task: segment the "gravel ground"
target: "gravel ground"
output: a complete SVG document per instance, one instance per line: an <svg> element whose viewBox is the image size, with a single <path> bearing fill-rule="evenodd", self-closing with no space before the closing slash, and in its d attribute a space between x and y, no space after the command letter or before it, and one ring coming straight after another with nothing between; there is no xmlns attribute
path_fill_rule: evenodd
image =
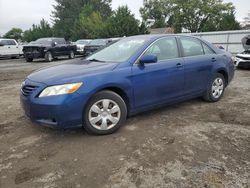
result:
<svg viewBox="0 0 250 188"><path fill-rule="evenodd" d="M20 84L29 73L40 68L54 64L64 63L68 60L61 60L50 63L41 62L25 63L23 59L15 60L0 60L0 107L0 188L11 188L44 187L49 188L112 187L116 188L127 187L171 187L186 188L203 187L250 188L250 72L246 70L237 70L233 81L226 91L222 100L216 103L207 103L199 99L189 101L148 112L129 118L126 123L117 133L106 136L89 136L81 129L61 131L35 125L25 118L21 109L19 101L19 92Z"/></svg>

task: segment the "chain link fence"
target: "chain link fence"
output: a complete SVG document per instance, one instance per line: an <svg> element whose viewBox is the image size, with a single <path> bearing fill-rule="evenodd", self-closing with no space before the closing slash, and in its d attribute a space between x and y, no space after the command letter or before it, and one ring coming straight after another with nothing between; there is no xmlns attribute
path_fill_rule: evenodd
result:
<svg viewBox="0 0 250 188"><path fill-rule="evenodd" d="M193 33L191 33L191 35L202 38L205 40L206 40L215 45L217 45L221 46L227 51L231 52L232 54L236 54L241 52L245 50L244 49L241 42L242 38L246 36L246 35L250 35L250 30L237 30L235 31L227 31L211 32Z"/></svg>

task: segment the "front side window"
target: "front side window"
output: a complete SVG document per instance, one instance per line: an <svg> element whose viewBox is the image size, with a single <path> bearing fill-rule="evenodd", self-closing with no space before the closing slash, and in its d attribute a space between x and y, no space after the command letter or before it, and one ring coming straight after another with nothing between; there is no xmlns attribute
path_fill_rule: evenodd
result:
<svg viewBox="0 0 250 188"><path fill-rule="evenodd" d="M90 43L90 45L106 45L107 43L108 42L104 39L95 39L94 41L93 39Z"/></svg>
<svg viewBox="0 0 250 188"><path fill-rule="evenodd" d="M32 44L38 44L47 45L51 45L52 43L52 39L50 38L41 38L39 39L35 40L37 41L32 42Z"/></svg>
<svg viewBox="0 0 250 188"><path fill-rule="evenodd" d="M180 38L180 39L183 49L184 54L182 54L186 57L191 56L195 56L204 55L203 48L201 42L199 40L192 38L184 37L186 38Z"/></svg>
<svg viewBox="0 0 250 188"><path fill-rule="evenodd" d="M204 52L206 55L210 54L214 54L214 51L206 45L207 44L202 43L204 51Z"/></svg>
<svg viewBox="0 0 250 188"><path fill-rule="evenodd" d="M176 39L172 37L170 38L166 38L160 39L153 43L145 53L144 55L153 55L157 56L157 57L159 61L164 60L176 58L180 57L179 56L178 49L176 41Z"/></svg>
<svg viewBox="0 0 250 188"><path fill-rule="evenodd" d="M13 40L9 40L7 41L8 45L16 45L15 41Z"/></svg>

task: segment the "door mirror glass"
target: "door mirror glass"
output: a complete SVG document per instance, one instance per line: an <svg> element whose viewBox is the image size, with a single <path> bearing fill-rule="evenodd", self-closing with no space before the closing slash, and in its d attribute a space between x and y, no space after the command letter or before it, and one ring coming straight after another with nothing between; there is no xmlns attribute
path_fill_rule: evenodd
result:
<svg viewBox="0 0 250 188"><path fill-rule="evenodd" d="M158 60L156 55L145 55L141 57L139 61L140 63L140 64L155 63L158 61Z"/></svg>

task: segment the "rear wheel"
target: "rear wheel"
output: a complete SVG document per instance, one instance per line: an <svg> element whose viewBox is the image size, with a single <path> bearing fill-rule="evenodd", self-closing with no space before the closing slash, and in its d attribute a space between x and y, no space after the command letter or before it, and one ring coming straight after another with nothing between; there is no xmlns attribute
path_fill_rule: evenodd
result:
<svg viewBox="0 0 250 188"><path fill-rule="evenodd" d="M49 51L45 53L45 61L50 62L53 60L53 57L51 52Z"/></svg>
<svg viewBox="0 0 250 188"><path fill-rule="evenodd" d="M74 51L71 50L69 55L69 59L74 59L75 57Z"/></svg>
<svg viewBox="0 0 250 188"><path fill-rule="evenodd" d="M117 94L111 91L105 90L96 94L92 97L88 103L83 115L83 126L88 133L101 135L110 134L114 132L119 129L126 119L127 115L127 108L125 103L123 99Z"/></svg>
<svg viewBox="0 0 250 188"><path fill-rule="evenodd" d="M215 77L214 77L212 81L209 85L205 95L203 96L204 100L211 102L216 102L220 100L224 93L225 85L225 79L223 75L219 73L217 73Z"/></svg>

